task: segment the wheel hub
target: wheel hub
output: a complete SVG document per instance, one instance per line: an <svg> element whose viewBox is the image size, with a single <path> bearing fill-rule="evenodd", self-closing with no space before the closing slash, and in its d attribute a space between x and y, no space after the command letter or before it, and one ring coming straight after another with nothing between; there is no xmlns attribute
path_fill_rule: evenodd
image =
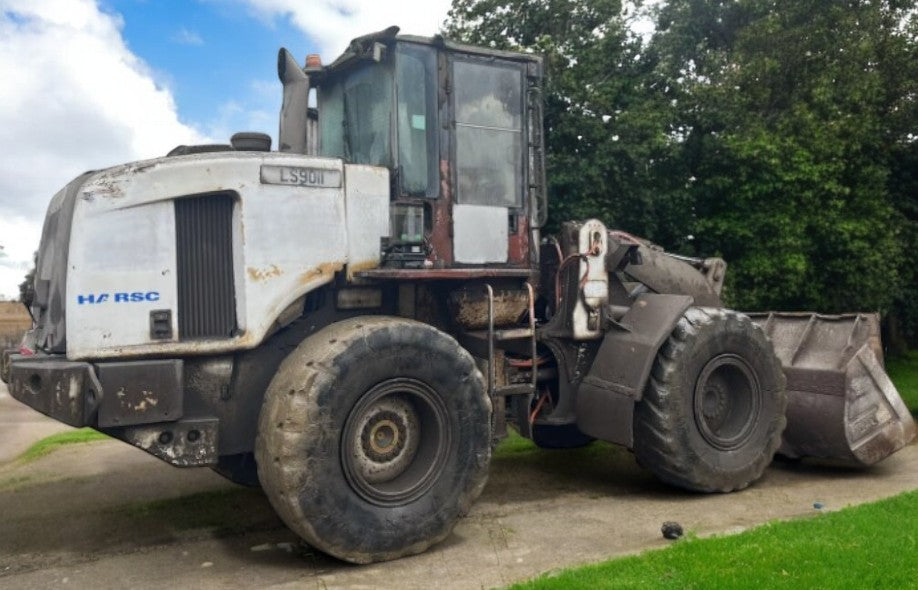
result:
<svg viewBox="0 0 918 590"><path fill-rule="evenodd" d="M720 385L710 384L704 393L702 412L705 419L709 424L714 425L721 424L728 413L729 407L729 401L728 394Z"/></svg>
<svg viewBox="0 0 918 590"><path fill-rule="evenodd" d="M404 440L406 435L404 423L395 416L380 417L375 423L367 424L362 438L363 450L372 460L382 462L390 459L398 453L404 446Z"/></svg>
<svg viewBox="0 0 918 590"><path fill-rule="evenodd" d="M393 394L376 401L364 413L359 425L359 445L354 444L353 455L358 476L370 483L379 483L389 481L404 472L412 462L416 453L420 436L420 425L417 413L409 401L403 396Z"/></svg>
<svg viewBox="0 0 918 590"><path fill-rule="evenodd" d="M423 383L407 379L393 379L380 384L368 392L357 402L347 418L342 436L342 464L347 480L356 492L373 503L384 505L396 505L407 502L426 491L439 474L450 442L446 418L446 409L437 393Z"/></svg>
<svg viewBox="0 0 918 590"><path fill-rule="evenodd" d="M762 402L762 396L757 379L749 364L740 356L733 354L722 354L710 360L702 370L696 382L694 394L694 410L695 422L702 437L714 447L723 450L733 450L743 445L755 429L756 421Z"/></svg>

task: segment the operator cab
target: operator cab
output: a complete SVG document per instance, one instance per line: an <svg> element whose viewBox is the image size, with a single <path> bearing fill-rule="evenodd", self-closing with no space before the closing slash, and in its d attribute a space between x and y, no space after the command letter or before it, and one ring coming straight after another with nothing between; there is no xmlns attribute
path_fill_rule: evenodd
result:
<svg viewBox="0 0 918 590"><path fill-rule="evenodd" d="M541 60L537 56L485 50L453 44L440 38L398 36L396 26L381 32L355 39L344 54L326 68L315 64L303 70L317 89L318 123L317 154L389 169L391 182L391 237L383 244L384 266L391 268L453 268L491 266L531 269L530 244L537 244L537 229L545 219L541 115Z"/></svg>

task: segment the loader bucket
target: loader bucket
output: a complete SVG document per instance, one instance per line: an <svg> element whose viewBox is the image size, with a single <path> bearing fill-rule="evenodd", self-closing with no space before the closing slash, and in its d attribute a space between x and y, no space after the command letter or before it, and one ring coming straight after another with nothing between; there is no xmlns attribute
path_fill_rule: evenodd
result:
<svg viewBox="0 0 918 590"><path fill-rule="evenodd" d="M884 369L878 314L821 315L812 313L772 313L748 314L770 337L787 379L787 425L779 453L789 457L815 457L829 459L853 466L868 466L878 462L907 445L916 436L915 422Z"/></svg>

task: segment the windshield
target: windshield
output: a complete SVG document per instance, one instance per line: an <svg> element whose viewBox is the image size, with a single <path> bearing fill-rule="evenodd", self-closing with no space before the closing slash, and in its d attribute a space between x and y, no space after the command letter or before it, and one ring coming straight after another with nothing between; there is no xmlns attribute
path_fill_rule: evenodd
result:
<svg viewBox="0 0 918 590"><path fill-rule="evenodd" d="M393 68L386 63L368 63L325 82L318 91L319 106L320 155L344 158L348 162L388 167L397 171L401 193L406 195L436 197L438 185L438 173L436 91L436 56L434 48L400 43L396 48L394 75L396 86L393 90Z"/></svg>
<svg viewBox="0 0 918 590"><path fill-rule="evenodd" d="M342 79L322 87L319 97L320 127L320 155L343 157L348 162L390 167L392 163L390 140L391 132L391 76L386 68L369 66L354 71Z"/></svg>

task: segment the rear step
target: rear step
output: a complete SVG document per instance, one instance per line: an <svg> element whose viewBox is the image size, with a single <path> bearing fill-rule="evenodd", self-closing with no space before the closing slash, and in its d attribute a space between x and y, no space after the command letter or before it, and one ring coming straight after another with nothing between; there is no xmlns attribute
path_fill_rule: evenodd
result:
<svg viewBox="0 0 918 590"><path fill-rule="evenodd" d="M788 402L787 425L779 453L791 457L815 457L831 459L855 466L868 466L878 462L909 444L916 435L915 422L883 367L878 314L823 315L811 313L770 312L748 314L770 337L787 379Z"/></svg>

